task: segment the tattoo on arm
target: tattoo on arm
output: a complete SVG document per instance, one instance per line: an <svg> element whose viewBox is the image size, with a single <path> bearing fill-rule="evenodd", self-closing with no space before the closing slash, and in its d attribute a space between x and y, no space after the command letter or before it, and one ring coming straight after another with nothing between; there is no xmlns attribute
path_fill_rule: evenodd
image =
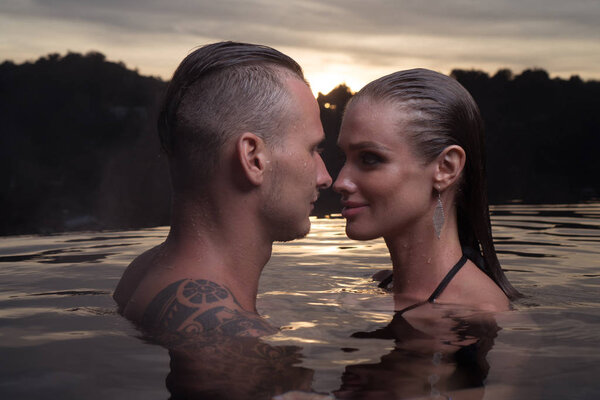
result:
<svg viewBox="0 0 600 400"><path fill-rule="evenodd" d="M258 316L241 310L239 304L229 289L214 282L202 279L195 280L189 279L184 279L171 284L161 291L150 303L143 314L141 326L152 334L156 333L162 336L173 334L187 338L208 334L220 334L230 336L258 336L276 333L275 329Z"/></svg>

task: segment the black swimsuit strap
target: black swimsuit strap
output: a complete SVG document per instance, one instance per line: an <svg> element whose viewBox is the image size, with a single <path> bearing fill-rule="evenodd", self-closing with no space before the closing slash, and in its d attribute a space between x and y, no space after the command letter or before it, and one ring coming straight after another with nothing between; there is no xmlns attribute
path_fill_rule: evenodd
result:
<svg viewBox="0 0 600 400"><path fill-rule="evenodd" d="M379 288L387 289L390 283L392 283L393 279L393 273L390 273L386 278L381 281L378 285Z"/></svg>
<svg viewBox="0 0 600 400"><path fill-rule="evenodd" d="M426 303L433 303L445 289L450 282L458 272L464 265L469 258L464 253L460 259L450 270L427 300L416 303L396 312L398 314L402 314L407 311L411 310L420 306ZM382 288L386 288L392 282L393 278L393 274L391 274L383 280L378 286Z"/></svg>
<svg viewBox="0 0 600 400"><path fill-rule="evenodd" d="M459 270L463 267L467 260L467 256L463 254L460 260L454 265L428 299L427 302L431 303L435 301L440 294L444 291L447 286Z"/></svg>
<svg viewBox="0 0 600 400"><path fill-rule="evenodd" d="M416 303L404 308L400 310L395 312L395 315L401 315L406 312L421 306L427 303L427 301L422 301L417 303Z"/></svg>

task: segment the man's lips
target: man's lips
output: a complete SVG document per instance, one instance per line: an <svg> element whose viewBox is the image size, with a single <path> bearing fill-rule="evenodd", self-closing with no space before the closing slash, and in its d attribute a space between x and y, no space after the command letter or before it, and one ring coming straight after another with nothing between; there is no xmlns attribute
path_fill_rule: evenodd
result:
<svg viewBox="0 0 600 400"><path fill-rule="evenodd" d="M356 202L350 201L342 201L342 205L343 207L342 212L342 216L345 218L353 217L365 209L368 205L363 203Z"/></svg>
<svg viewBox="0 0 600 400"><path fill-rule="evenodd" d="M317 196L313 198L313 199L310 203L311 212L314 208L315 204L318 199L319 196L317 194Z"/></svg>

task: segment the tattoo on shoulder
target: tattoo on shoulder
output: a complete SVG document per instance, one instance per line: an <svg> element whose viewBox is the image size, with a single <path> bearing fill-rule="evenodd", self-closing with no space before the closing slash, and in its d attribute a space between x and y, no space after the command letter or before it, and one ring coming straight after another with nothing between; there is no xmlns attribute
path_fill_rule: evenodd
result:
<svg viewBox="0 0 600 400"><path fill-rule="evenodd" d="M230 336L260 336L275 333L275 329L258 316L239 309L239 304L229 289L212 281L201 279L196 280L184 279L171 284L161 291L150 303L145 310L141 324L151 334L182 336L188 338L206 334L220 334Z"/></svg>

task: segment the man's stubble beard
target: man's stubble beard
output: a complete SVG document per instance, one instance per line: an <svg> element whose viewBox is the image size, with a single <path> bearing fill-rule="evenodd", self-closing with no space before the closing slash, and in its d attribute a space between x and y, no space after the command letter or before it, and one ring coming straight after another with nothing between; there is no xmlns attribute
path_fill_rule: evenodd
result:
<svg viewBox="0 0 600 400"><path fill-rule="evenodd" d="M307 216L304 221L300 221L300 217L296 222L292 210L285 204L283 204L282 193L284 186L284 178L282 173L278 172L278 164L273 165L274 172L272 175L272 183L266 200L261 209L262 214L266 222L272 241L285 242L303 238L310 232L311 224Z"/></svg>

